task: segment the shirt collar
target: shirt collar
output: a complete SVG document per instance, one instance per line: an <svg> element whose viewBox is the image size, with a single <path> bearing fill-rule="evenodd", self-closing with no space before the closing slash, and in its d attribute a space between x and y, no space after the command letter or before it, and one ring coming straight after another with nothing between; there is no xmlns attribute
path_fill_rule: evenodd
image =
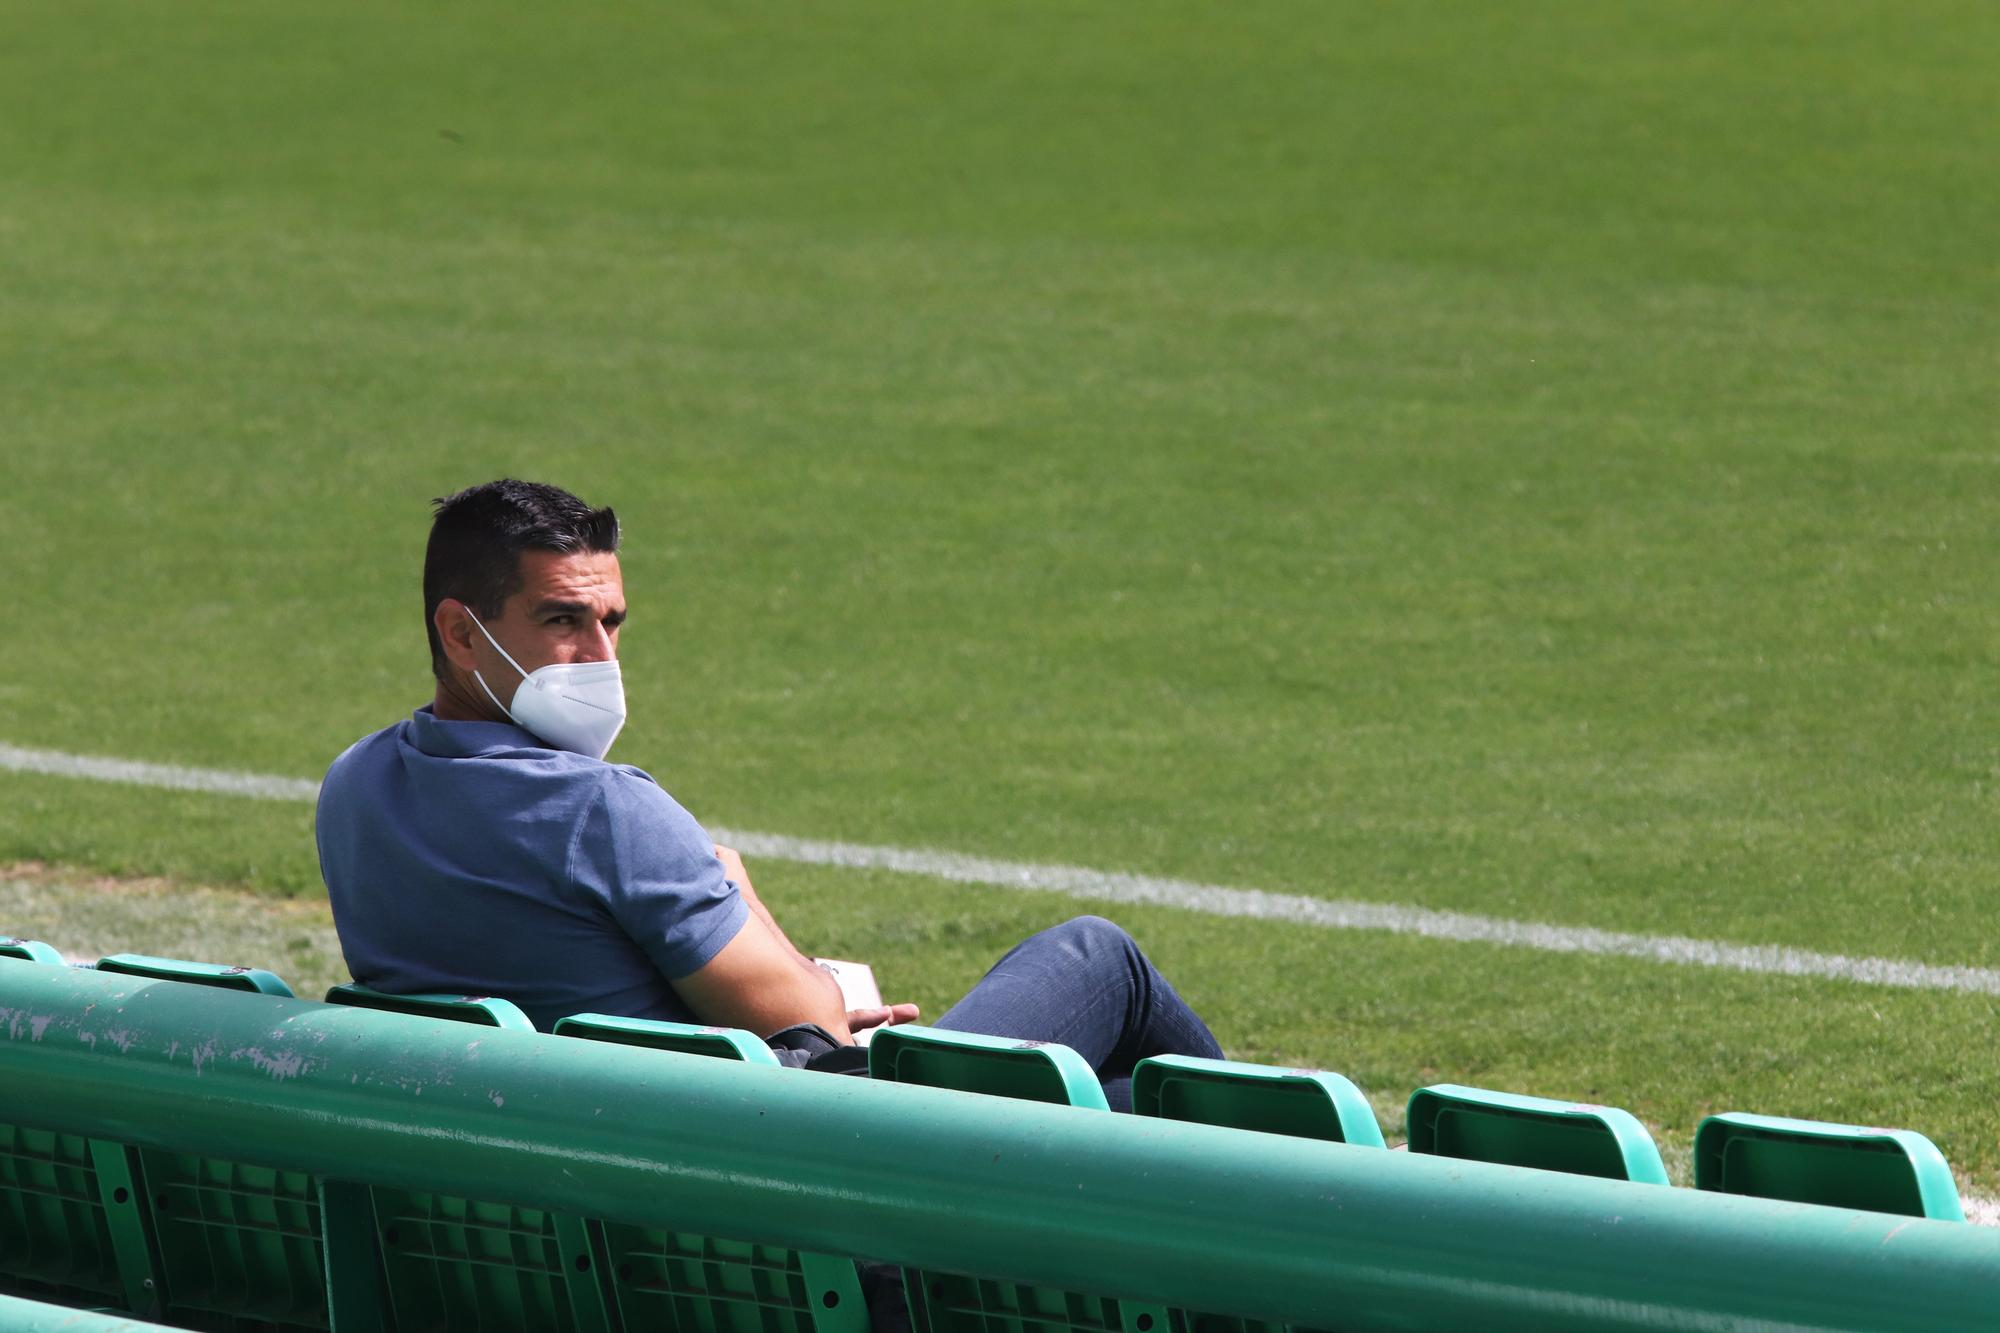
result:
<svg viewBox="0 0 2000 1333"><path fill-rule="evenodd" d="M442 720L436 717L431 704L416 709L408 723L406 734L408 742L424 754L442 758L474 758L528 749L545 751L549 748L531 733L511 722Z"/></svg>

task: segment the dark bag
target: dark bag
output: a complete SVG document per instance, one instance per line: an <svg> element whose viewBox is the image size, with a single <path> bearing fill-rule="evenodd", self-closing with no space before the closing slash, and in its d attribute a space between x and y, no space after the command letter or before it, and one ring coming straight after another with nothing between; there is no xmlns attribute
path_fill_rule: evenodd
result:
<svg viewBox="0 0 2000 1333"><path fill-rule="evenodd" d="M822 1027L808 1022L787 1027L766 1037L765 1041L782 1065L820 1072L866 1076L868 1071L868 1051L865 1047L840 1043Z"/></svg>

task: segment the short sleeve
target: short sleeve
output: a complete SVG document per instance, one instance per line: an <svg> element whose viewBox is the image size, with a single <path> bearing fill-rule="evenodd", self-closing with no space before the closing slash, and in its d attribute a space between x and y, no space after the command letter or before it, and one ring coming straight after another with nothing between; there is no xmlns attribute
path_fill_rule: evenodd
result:
<svg viewBox="0 0 2000 1333"><path fill-rule="evenodd" d="M588 816L580 823L569 856L570 879L579 892L600 900L624 932L639 944L666 979L677 980L700 969L734 938L748 917L747 905L714 854L714 845L696 821L660 787L637 770L610 769Z"/></svg>

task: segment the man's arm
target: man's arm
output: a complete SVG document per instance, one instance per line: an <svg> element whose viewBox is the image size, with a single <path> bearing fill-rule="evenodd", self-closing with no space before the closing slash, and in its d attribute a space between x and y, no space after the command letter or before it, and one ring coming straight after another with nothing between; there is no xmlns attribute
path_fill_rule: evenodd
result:
<svg viewBox="0 0 2000 1333"><path fill-rule="evenodd" d="M696 972L672 981L673 988L703 1022L719 1026L739 1027L764 1037L796 1023L816 1023L842 1043L852 1041L838 981L828 972L801 956L754 900L751 913L733 939Z"/></svg>
<svg viewBox="0 0 2000 1333"><path fill-rule="evenodd" d="M675 990L705 1023L744 1028L763 1037L798 1022L814 1022L845 1043L852 1039L837 978L796 949L756 894L739 853L717 844L714 851L728 879L735 884L750 913L742 929L716 956L692 975L672 981Z"/></svg>
<svg viewBox="0 0 2000 1333"><path fill-rule="evenodd" d="M785 948L802 961L810 964L811 960L798 951L776 922L753 888L746 868L739 853L733 849L717 844L714 852L722 866L726 877L737 886L740 896L754 917L759 918Z"/></svg>
<svg viewBox="0 0 2000 1333"><path fill-rule="evenodd" d="M919 1014L916 1005L900 1004L847 1012L837 978L796 949L756 894L738 852L718 844L714 850L729 880L735 884L751 915L736 936L701 969L670 984L704 1023L744 1028L763 1037L801 1021L816 1023L844 1043L852 1040L852 1030L915 1019Z"/></svg>

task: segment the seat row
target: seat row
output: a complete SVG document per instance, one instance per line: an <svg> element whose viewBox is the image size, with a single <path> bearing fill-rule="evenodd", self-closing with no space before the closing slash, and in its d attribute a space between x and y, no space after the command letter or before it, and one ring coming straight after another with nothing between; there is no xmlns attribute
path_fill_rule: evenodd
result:
<svg viewBox="0 0 2000 1333"><path fill-rule="evenodd" d="M304 1173L21 1126L0 1126L0 1288L72 1303L116 1306L191 1327L371 1327L352 1312L387 1302L386 1326L599 1329L658 1325L723 1333L858 1333L868 1326L860 1276L852 1259L386 1185L337 1187ZM1943 1218L1960 1217L1948 1168L1921 1135L1748 1116L1717 1116L1704 1123L1697 1141L1697 1183L1704 1189ZM1665 1185L1667 1177L1645 1128L1623 1111L1444 1085L1418 1090L1409 1107L1412 1152ZM1144 1062L1134 1074L1134 1105L1142 1115L1381 1149L1383 1134L1363 1094L1339 1074L1166 1056ZM868 1058L873 1079L1078 1107L1103 1108L1102 1091L1088 1066L1068 1048L905 1026L878 1032ZM1252 1327L1247 1321L947 1271L911 1267L902 1277L916 1327L943 1330L1226 1330ZM555 1035L775 1066L772 1052L749 1032L582 1014L559 1022ZM325 999L338 1006L532 1032L528 1019L506 1000L457 996L389 996L351 985L335 987ZM99 960L98 972L283 997L292 993L274 973L126 954ZM44 944L0 940L0 958L59 965L62 956ZM380 1290L343 1292L339 1275L378 1270ZM337 1262L343 1252L377 1255L368 1265Z"/></svg>
<svg viewBox="0 0 2000 1333"><path fill-rule="evenodd" d="M1743 1113L1709 1115L1696 1130L1695 1188L1961 1222L1965 1217L1951 1170L1936 1146L1921 1133ZM1413 1152L1666 1185L1669 1178L1656 1144L1642 1122L1618 1108L1443 1084L1417 1089L1407 1106L1408 1148ZM1364 1093L1339 1073L1169 1055L1143 1061L1133 1075L1133 1102L1138 1114L1381 1148L1384 1134ZM869 1073L877 1079L1105 1110L1102 1088L1086 1061L1066 1046L940 1030L912 1024L879 1030L870 1052ZM776 1066L776 1058L758 1036L743 1030L586 1014L558 1021L556 1033ZM445 995L395 996L351 984L331 988L327 1002L532 1031L525 1013L504 998ZM99 960L100 970L291 996L292 990L271 971L125 954ZM0 942L0 954L61 960L51 947L31 941Z"/></svg>

